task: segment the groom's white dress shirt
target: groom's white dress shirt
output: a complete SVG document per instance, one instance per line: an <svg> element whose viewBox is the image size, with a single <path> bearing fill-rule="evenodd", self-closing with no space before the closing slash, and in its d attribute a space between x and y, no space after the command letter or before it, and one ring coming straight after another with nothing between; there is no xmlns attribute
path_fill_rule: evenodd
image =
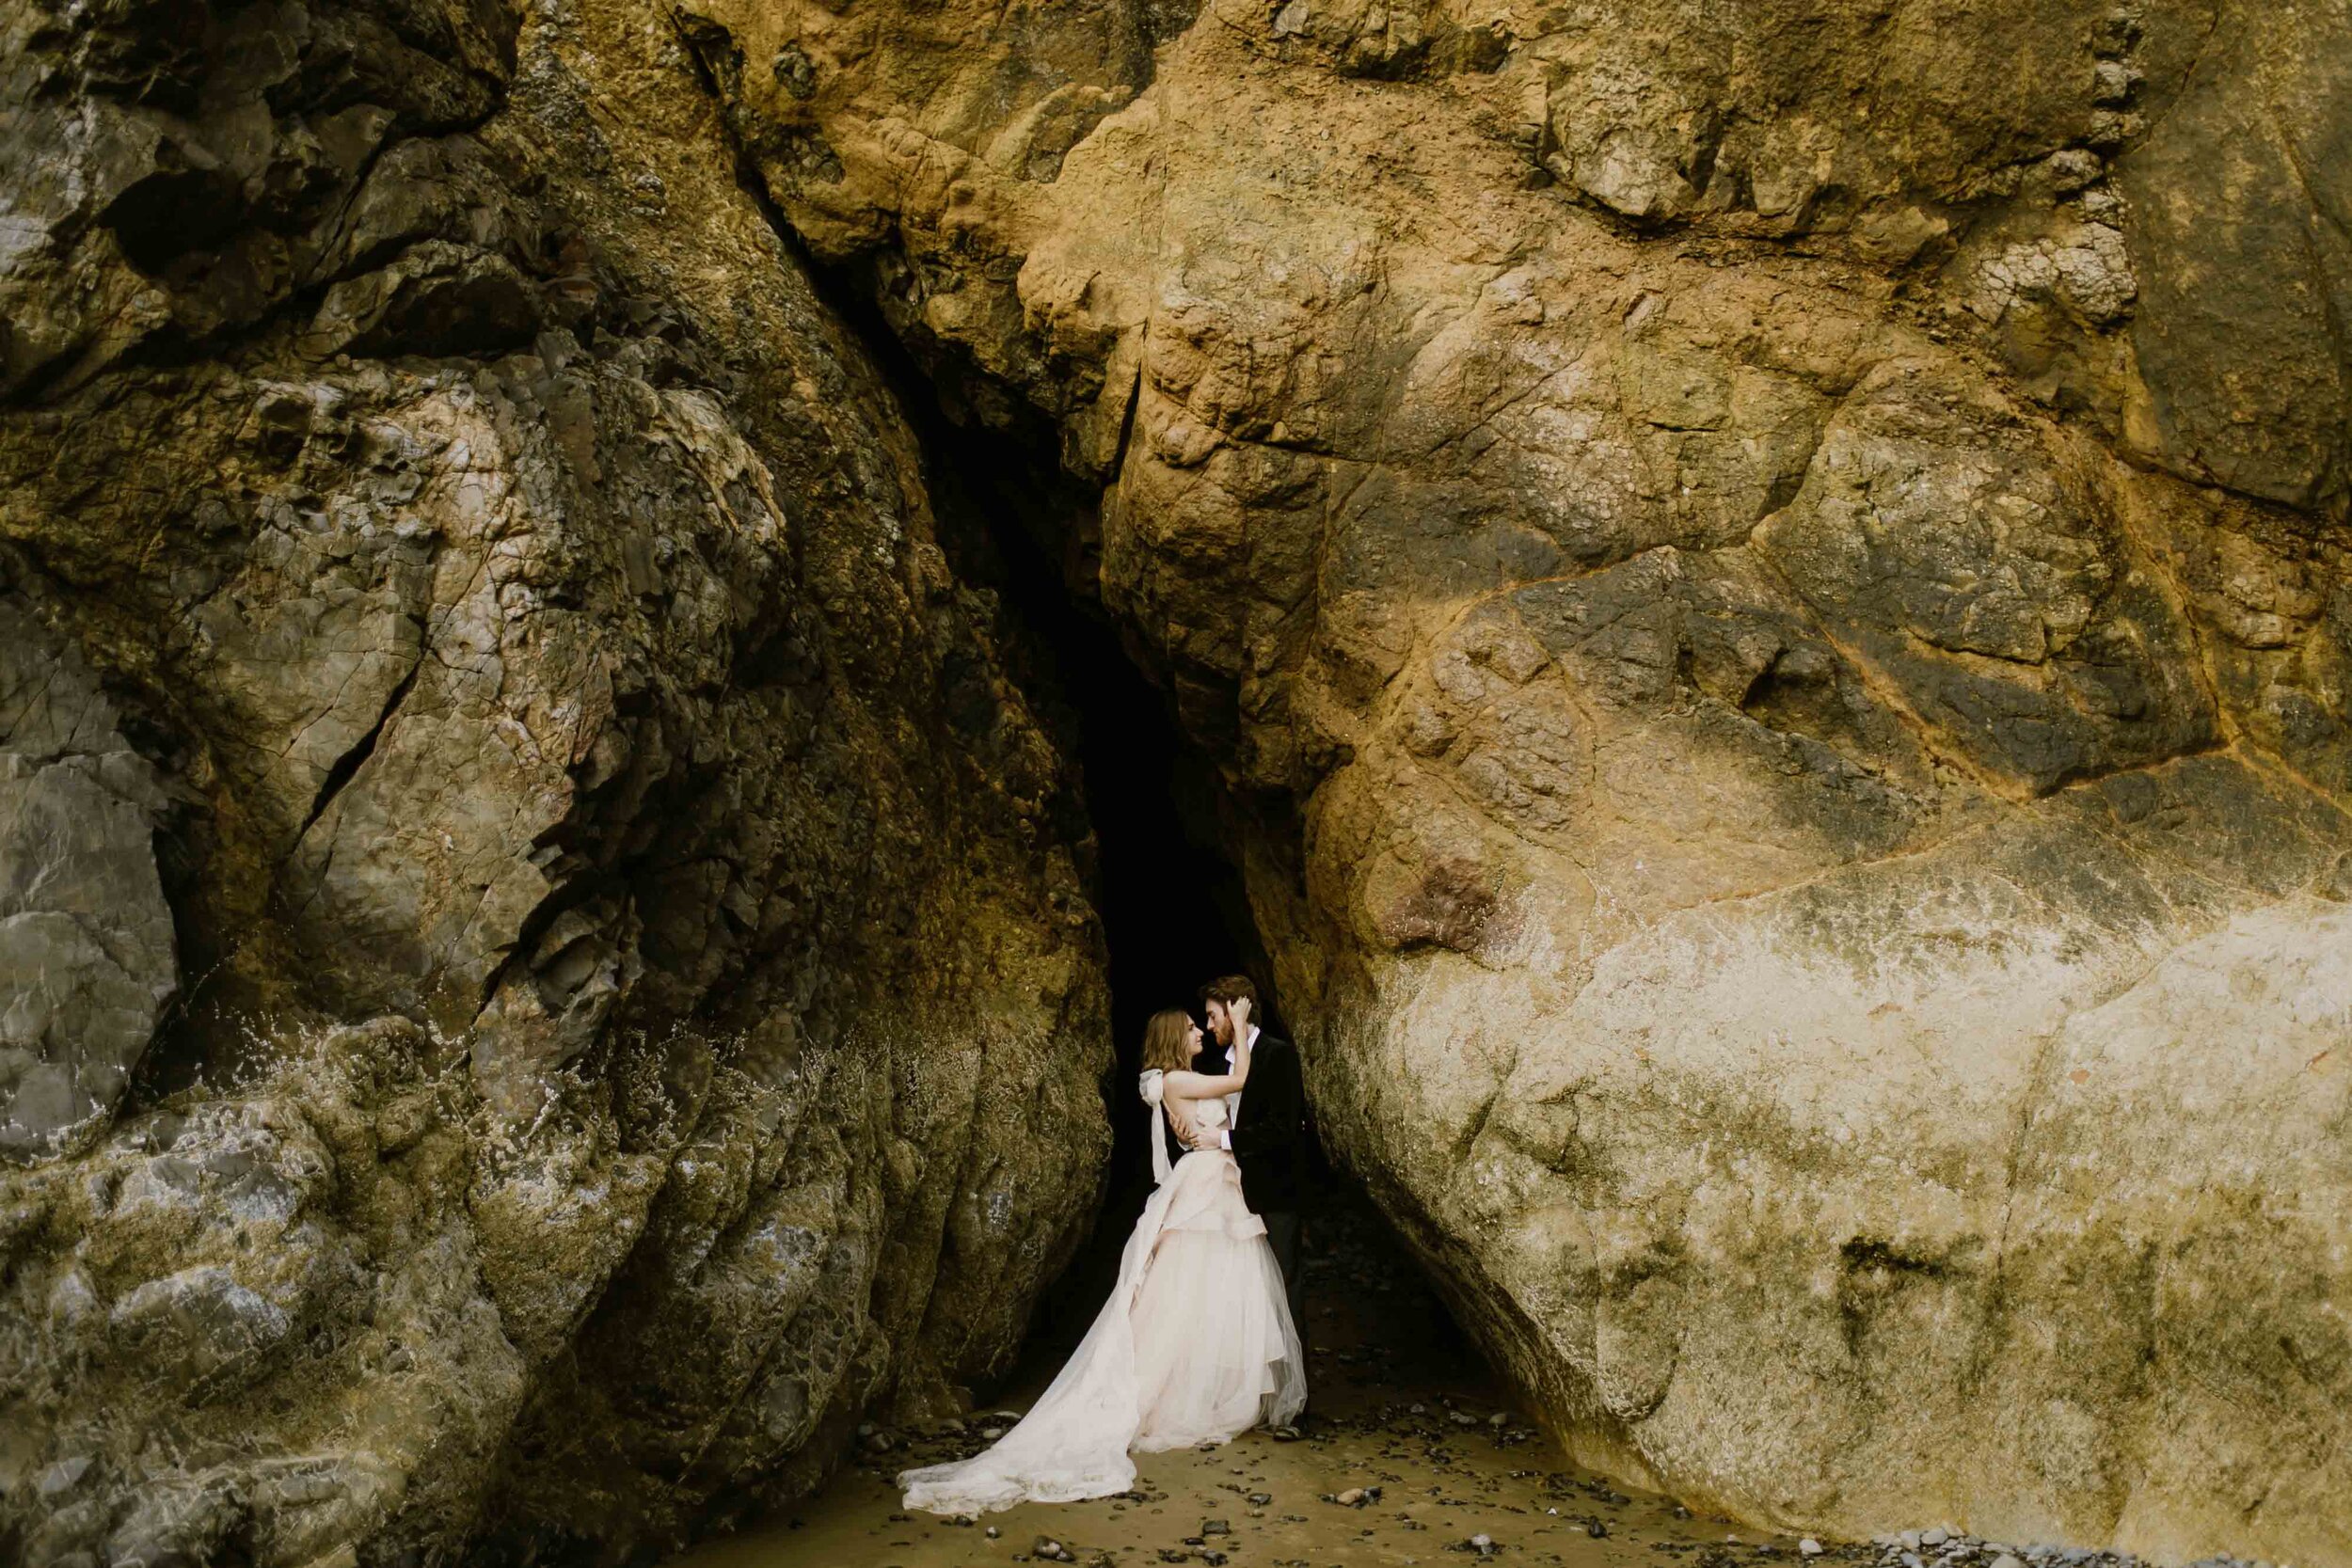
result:
<svg viewBox="0 0 2352 1568"><path fill-rule="evenodd" d="M1219 1131L1220 1148L1228 1151L1232 1148L1232 1129L1237 1122L1243 1090L1237 1089L1223 1097L1228 1110L1227 1126ZM1248 1026L1248 1046L1253 1052L1261 1030L1254 1022Z"/></svg>

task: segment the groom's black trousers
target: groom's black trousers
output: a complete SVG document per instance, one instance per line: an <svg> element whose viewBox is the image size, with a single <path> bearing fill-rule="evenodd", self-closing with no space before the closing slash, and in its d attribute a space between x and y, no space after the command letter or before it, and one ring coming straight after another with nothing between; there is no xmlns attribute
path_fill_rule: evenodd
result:
<svg viewBox="0 0 2352 1568"><path fill-rule="evenodd" d="M1296 1210L1277 1210L1261 1215L1266 1227L1267 1239L1281 1272L1291 1313L1302 1343L1309 1338L1304 1311L1303 1289L1304 1281L1300 1254L1301 1216Z"/></svg>
<svg viewBox="0 0 2352 1568"><path fill-rule="evenodd" d="M1285 1292L1303 1342L1306 1337L1300 1245L1303 1215L1310 1204L1311 1185L1308 1167L1309 1132L1300 1064L1296 1050L1288 1040L1262 1032L1257 1042L1250 1079L1244 1091L1241 1111L1231 1134L1232 1149L1240 1166L1245 1200L1265 1224L1268 1241L1284 1277Z"/></svg>

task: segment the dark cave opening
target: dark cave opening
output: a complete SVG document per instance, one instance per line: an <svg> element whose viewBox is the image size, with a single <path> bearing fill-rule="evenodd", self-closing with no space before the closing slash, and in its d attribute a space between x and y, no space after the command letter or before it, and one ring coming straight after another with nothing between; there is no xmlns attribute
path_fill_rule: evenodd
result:
<svg viewBox="0 0 2352 1568"><path fill-rule="evenodd" d="M988 432L961 429L949 441L925 436L926 452L956 476L943 483L966 496L943 499L940 477L933 476L934 499L943 512L970 503L976 516L1001 519L990 535L991 566L959 559L959 570L1002 594L1009 613L1029 635L1044 678L1033 684L1057 707L1056 725L1075 759L1098 854L1092 894L1105 936L1115 1057L1104 1092L1115 1143L1107 1214L1131 1216L1149 1186L1148 1119L1135 1092L1145 1024L1154 1011L1177 1006L1200 1015L1198 990L1216 975L1248 972L1266 989L1270 977L1248 914L1240 874L1216 839L1216 786L1207 761L1179 729L1168 700L1128 655L1106 613L1064 587L1058 568L1031 530L1001 522L1013 518L1020 500L1005 494L1008 479L1040 478Z"/></svg>
<svg viewBox="0 0 2352 1568"><path fill-rule="evenodd" d="M1150 1193L1149 1118L1135 1090L1145 1022L1159 1008L1182 1006L1200 1017L1198 989L1214 975L1248 973L1266 995L1268 1027L1288 1031L1221 823L1232 818L1206 752L1181 729L1170 695L1155 684L1092 591L1097 494L1061 470L1053 426L1029 408L1005 409L996 388L965 386L956 363L922 364L875 306L874 278L810 266L822 293L873 358L917 438L942 546L960 579L994 592L1017 638L1007 653L1018 677L1074 761L1098 854L1091 889L1106 942L1115 1058L1102 1087L1115 1142L1110 1173L1091 1238L1038 1305L1019 1363L984 1398L1014 1389L1054 1369L1088 1328L1108 1291L1128 1230ZM1336 1371L1323 1354L1337 1344L1387 1346L1380 1358L1407 1379L1486 1377L1483 1359L1397 1235L1353 1178L1331 1164L1311 1130L1308 1212L1301 1240L1312 1379ZM985 399L996 413L993 422L972 409Z"/></svg>
<svg viewBox="0 0 2352 1568"><path fill-rule="evenodd" d="M1080 1338L1108 1290L1122 1242L1150 1193L1150 1117L1135 1091L1146 1022L1155 1011L1176 1006L1201 1017L1198 990L1216 975L1248 972L1269 995L1269 1023L1280 1027L1267 966L1250 923L1239 871L1216 839L1216 786L1206 757L1180 730L1170 697L1145 675L1106 610L1069 580L1066 553L1088 534L1094 499L1060 472L1050 447L949 417L909 358L886 368L920 443L942 545L960 578L994 591L1022 640L1010 653L1020 675L1074 762L1097 851L1091 891L1105 939L1115 1060L1102 1085L1114 1152L1094 1230L1059 1288L1043 1292L1030 1324L1028 1355L1057 1356ZM866 341L905 354L880 322Z"/></svg>
<svg viewBox="0 0 2352 1568"><path fill-rule="evenodd" d="M1219 840L1217 788L1208 759L1180 729L1168 693L1153 684L1105 611L1067 564L1092 532L1093 494L1061 471L1043 421L1005 432L945 406L937 387L869 305L860 336L891 384L920 445L941 544L960 579L995 593L1017 637L1006 654L1077 768L1082 804L1097 850L1090 889L1105 937L1116 1060L1104 1089L1115 1142L1110 1212L1133 1211L1150 1181L1146 1119L1134 1091L1145 1022L1158 1009L1179 1006L1199 1014L1198 990L1214 976L1243 971L1270 991L1270 973L1249 918L1239 871ZM834 292L836 309L860 294L846 285Z"/></svg>

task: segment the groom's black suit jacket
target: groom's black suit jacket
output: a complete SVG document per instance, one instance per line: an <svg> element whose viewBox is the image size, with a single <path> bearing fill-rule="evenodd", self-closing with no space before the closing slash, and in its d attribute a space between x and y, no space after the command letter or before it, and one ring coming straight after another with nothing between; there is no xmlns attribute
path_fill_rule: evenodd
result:
<svg viewBox="0 0 2352 1568"><path fill-rule="evenodd" d="M1247 1204L1256 1213L1298 1212L1307 1195L1308 1132L1303 1085L1297 1053L1292 1043L1262 1029L1253 1052L1250 1076L1242 1092L1241 1111L1232 1132L1232 1150L1239 1167ZM1230 1071L1230 1062L1203 1060L1195 1069L1207 1074ZM1161 1134L1169 1139L1171 1160L1186 1152L1162 1120Z"/></svg>

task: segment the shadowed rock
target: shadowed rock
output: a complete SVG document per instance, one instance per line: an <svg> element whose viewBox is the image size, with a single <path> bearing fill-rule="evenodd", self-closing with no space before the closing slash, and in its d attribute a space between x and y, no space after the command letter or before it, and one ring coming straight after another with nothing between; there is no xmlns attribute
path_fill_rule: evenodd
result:
<svg viewBox="0 0 2352 1568"><path fill-rule="evenodd" d="M1036 1298L1089 1226L1103 1170L1106 1000L1084 806L994 602L960 575L907 426L750 195L675 36L634 14L359 4L100 8L8 27L0 351L0 1115L8 1153L46 1156L0 1179L0 1558L33 1564L237 1560L278 1568L486 1558L628 1561L820 1480L869 1410L930 1411L1007 1363Z"/></svg>

